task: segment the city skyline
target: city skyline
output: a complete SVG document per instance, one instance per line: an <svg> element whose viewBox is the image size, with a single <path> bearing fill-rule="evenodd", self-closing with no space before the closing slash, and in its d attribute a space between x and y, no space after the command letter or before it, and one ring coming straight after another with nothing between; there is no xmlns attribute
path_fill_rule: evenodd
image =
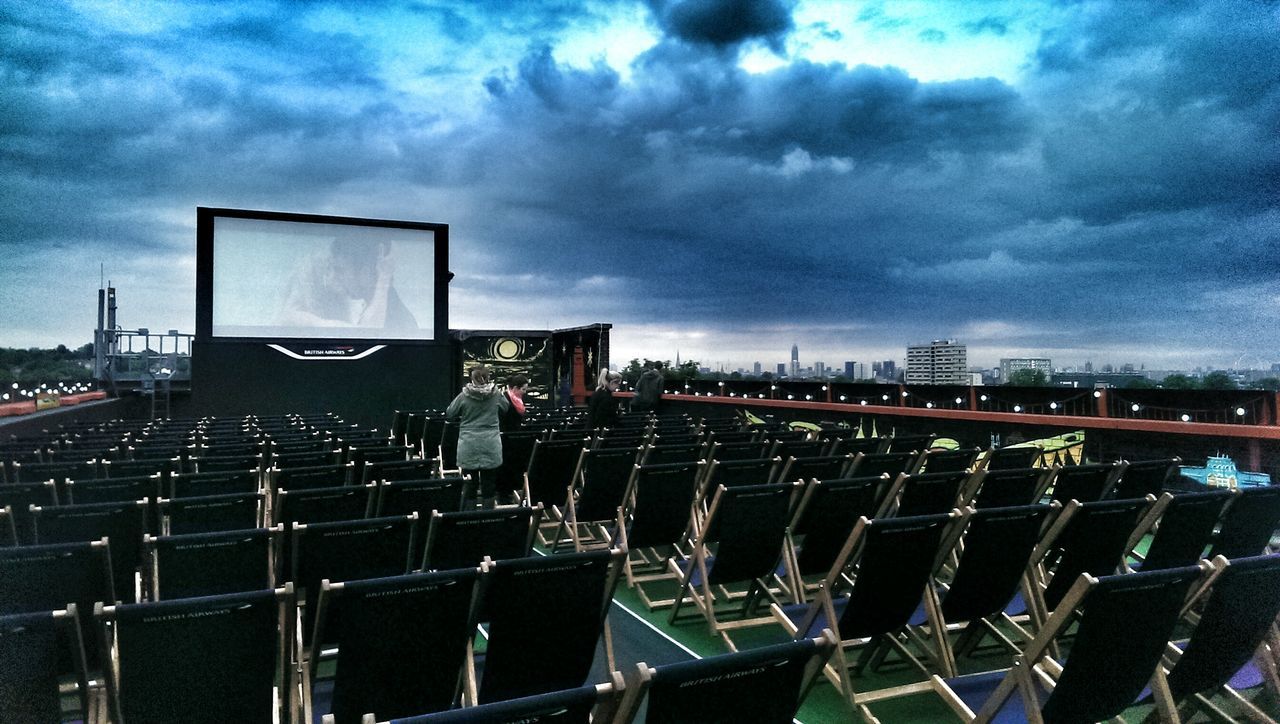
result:
<svg viewBox="0 0 1280 724"><path fill-rule="evenodd" d="M1267 3L1118 0L909 4L820 0L666 0L486 3L393 1L361 6L321 2L19 3L0 13L7 109L0 150L0 347L78 346L91 340L100 278L115 284L124 327L194 331L194 208L212 206L450 223L450 326L456 329L551 329L600 322L613 324L611 357L682 358L746 368L776 363L796 341L809 361L902 360L907 346L932 339L961 339L974 365L994 366L1001 357L1048 357L1067 365L1131 363L1157 369L1270 365L1280 347L1280 141L1280 7Z"/></svg>

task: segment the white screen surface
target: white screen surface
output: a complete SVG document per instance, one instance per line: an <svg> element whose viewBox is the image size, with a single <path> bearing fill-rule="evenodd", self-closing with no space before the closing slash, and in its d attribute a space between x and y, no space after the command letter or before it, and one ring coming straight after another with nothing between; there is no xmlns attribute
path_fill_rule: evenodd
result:
<svg viewBox="0 0 1280 724"><path fill-rule="evenodd" d="M434 316L435 236L431 230L223 217L215 217L213 237L212 333L214 337L294 338L305 339L433 339Z"/></svg>

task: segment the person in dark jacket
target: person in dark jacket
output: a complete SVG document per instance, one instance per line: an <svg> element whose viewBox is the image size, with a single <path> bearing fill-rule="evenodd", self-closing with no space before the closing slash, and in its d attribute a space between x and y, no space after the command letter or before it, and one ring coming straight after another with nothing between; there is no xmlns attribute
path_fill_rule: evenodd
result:
<svg viewBox="0 0 1280 724"><path fill-rule="evenodd" d="M614 395L623 379L619 373L603 369L599 375L597 387L589 399L587 409L587 430L615 427L619 414Z"/></svg>
<svg viewBox="0 0 1280 724"><path fill-rule="evenodd" d="M658 414L664 382L661 362L646 362L644 371L636 383L634 397L629 408L634 412L649 412Z"/></svg>
<svg viewBox="0 0 1280 724"><path fill-rule="evenodd" d="M477 488L483 508L492 508L496 503L496 470L502 464L502 448L499 430L499 418L509 407L508 398L490 381L491 373L487 367L480 365L471 370L469 382L447 408L445 417L459 420L457 464L470 479L464 486L462 508L466 510L475 507Z"/></svg>
<svg viewBox="0 0 1280 724"><path fill-rule="evenodd" d="M509 402L509 408L500 418L500 429L504 432L518 429L522 426L526 411L524 397L528 389L529 380L524 374L516 374L508 378L504 394Z"/></svg>

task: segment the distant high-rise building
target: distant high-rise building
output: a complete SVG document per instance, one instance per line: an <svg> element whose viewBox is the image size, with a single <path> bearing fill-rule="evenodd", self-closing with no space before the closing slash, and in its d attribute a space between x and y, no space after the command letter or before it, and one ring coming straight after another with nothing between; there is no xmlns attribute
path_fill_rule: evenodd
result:
<svg viewBox="0 0 1280 724"><path fill-rule="evenodd" d="M887 379L892 380L896 378L897 371L895 362L891 360L884 360L881 366L883 376Z"/></svg>
<svg viewBox="0 0 1280 724"><path fill-rule="evenodd" d="M824 362L820 361L815 361L814 366L814 370L815 376L821 378L826 376L827 372L826 366Z"/></svg>
<svg viewBox="0 0 1280 724"><path fill-rule="evenodd" d="M776 372L779 377L786 376L787 365L784 363L778 363L777 366L777 372Z"/></svg>
<svg viewBox="0 0 1280 724"><path fill-rule="evenodd" d="M1093 372L1093 366L1091 361L1086 361L1084 368L1084 372Z"/></svg>
<svg viewBox="0 0 1280 724"><path fill-rule="evenodd" d="M844 361L844 376L849 379L855 379L855 361Z"/></svg>
<svg viewBox="0 0 1280 724"><path fill-rule="evenodd" d="M798 345L794 343L791 349L791 375L796 377L799 373L799 364Z"/></svg>
<svg viewBox="0 0 1280 724"><path fill-rule="evenodd" d="M1007 382L1013 373L1020 370L1029 370L1043 372L1046 382L1052 378L1053 369L1051 359L1047 358L1001 358L1000 363L1001 382Z"/></svg>
<svg viewBox="0 0 1280 724"><path fill-rule="evenodd" d="M758 361L754 363L753 370L754 375L758 376L762 373L762 368L761 363Z"/></svg>
<svg viewBox="0 0 1280 724"><path fill-rule="evenodd" d="M915 345L907 347L907 357L905 383L910 384L968 384L970 379L967 370L967 347L953 340L935 340L927 344Z"/></svg>

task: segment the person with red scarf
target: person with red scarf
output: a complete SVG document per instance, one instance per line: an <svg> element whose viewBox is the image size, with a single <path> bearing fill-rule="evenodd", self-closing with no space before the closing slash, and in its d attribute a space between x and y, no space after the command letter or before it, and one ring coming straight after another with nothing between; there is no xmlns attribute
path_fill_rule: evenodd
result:
<svg viewBox="0 0 1280 724"><path fill-rule="evenodd" d="M517 429L522 426L526 410L524 396L528 389L529 381L526 375L516 374L508 378L506 388L504 393L509 401L509 407L500 418L500 428L503 432Z"/></svg>

